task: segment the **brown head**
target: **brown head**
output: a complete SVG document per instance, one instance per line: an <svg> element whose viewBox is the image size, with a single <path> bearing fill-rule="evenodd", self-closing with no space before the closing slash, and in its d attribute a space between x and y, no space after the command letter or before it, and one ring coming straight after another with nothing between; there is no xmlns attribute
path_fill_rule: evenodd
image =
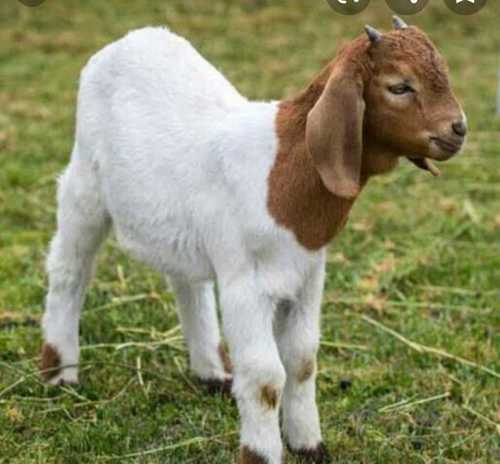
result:
<svg viewBox="0 0 500 464"><path fill-rule="evenodd" d="M467 130L465 116L450 87L446 63L425 33L415 27L408 27L401 19L394 17L395 30L383 34L369 26L365 27L367 34L356 39L342 50L324 75L326 80L322 93L307 116L306 133L306 143L314 164L328 190L341 198L355 198L366 179L371 175L387 171L396 165L399 157L406 157L419 167L435 174L439 173L430 160L444 161L458 153L463 146Z"/></svg>

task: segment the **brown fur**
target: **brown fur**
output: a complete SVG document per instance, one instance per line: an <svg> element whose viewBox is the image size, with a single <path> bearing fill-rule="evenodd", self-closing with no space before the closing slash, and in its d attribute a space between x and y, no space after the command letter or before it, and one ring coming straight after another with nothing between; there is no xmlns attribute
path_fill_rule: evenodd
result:
<svg viewBox="0 0 500 464"><path fill-rule="evenodd" d="M269 409L274 409L278 406L279 398L279 394L277 390L271 385L264 385L261 389L260 394L260 398L262 405Z"/></svg>
<svg viewBox="0 0 500 464"><path fill-rule="evenodd" d="M225 372L229 374L232 373L233 369L233 365L228 351L225 345L221 342L219 345L218 349L219 355L224 367Z"/></svg>
<svg viewBox="0 0 500 464"><path fill-rule="evenodd" d="M286 101L281 104L277 118L277 130L280 143L278 154L268 180L268 208L277 223L291 230L301 245L308 249L314 250L322 247L330 241L343 227L353 204L353 200L346 200L331 194L323 184L307 152L305 142L305 127L307 114L312 106L316 90L315 86L298 103Z"/></svg>
<svg viewBox="0 0 500 464"><path fill-rule="evenodd" d="M268 464L268 460L249 448L245 445L240 448L240 454L238 464Z"/></svg>
<svg viewBox="0 0 500 464"><path fill-rule="evenodd" d="M60 356L58 352L55 347L47 343L43 345L41 355L41 363L40 367L41 371L41 374L46 381L50 380L60 374L61 370L61 361Z"/></svg>
<svg viewBox="0 0 500 464"><path fill-rule="evenodd" d="M423 32L412 27L402 31L395 31L385 34L380 44L372 45L364 35L340 50L336 59L325 67L304 91L293 97L280 103L276 121L276 129L279 142L278 152L268 180L268 210L278 224L292 231L300 244L311 251L322 248L344 227L356 197L371 176L390 171L397 165L399 156L418 154L424 157L429 156L429 140L422 135L424 130L433 131L444 119L448 123L461 116L460 109L449 87L445 62ZM306 136L309 115L322 96L331 77L340 80L340 90L345 83L362 87L360 92L350 92L346 98L359 94L366 106L362 128L363 141L358 190L346 188L344 192L354 192L341 197L333 193L336 189L324 183L309 149ZM387 103L385 76L395 75L413 75L421 87L406 108ZM349 165L341 170L341 174L333 172L333 179L338 183L355 168L352 159L345 155L343 162ZM352 123L344 121L341 114L331 114L332 126ZM346 137L342 149L349 154L352 150L350 137ZM335 108L351 108L352 103L335 101ZM332 127L333 134L327 136L328 141L335 143L336 129ZM332 166L339 166L338 159Z"/></svg>
<svg viewBox="0 0 500 464"><path fill-rule="evenodd" d="M304 361L298 374L297 377L298 382L302 383L310 379L313 375L315 371L315 363L314 359L310 359L305 361Z"/></svg>

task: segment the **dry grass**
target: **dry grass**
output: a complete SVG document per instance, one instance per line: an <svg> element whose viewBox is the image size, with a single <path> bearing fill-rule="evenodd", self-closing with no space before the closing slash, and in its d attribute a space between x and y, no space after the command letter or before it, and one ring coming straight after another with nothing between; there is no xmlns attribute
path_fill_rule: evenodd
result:
<svg viewBox="0 0 500 464"><path fill-rule="evenodd" d="M82 321L82 385L76 388L52 389L42 385L37 371L40 331L38 326L46 285L43 268L44 254L54 227L56 177L67 161L73 134L74 103L79 70L95 50L133 28L149 24L167 24L188 38L246 94L253 98L275 99L300 89L341 43L357 35L365 22L388 28L391 16L383 1L375 1L363 15L347 18L334 15L323 1L295 0L218 0L48 1L40 8L28 9L11 0L0 4L0 451L0 462L87 463L99 461L183 463L231 463L237 447L237 412L232 401L209 397L189 376L171 295L164 287L161 277L125 257L111 240L99 256L99 270L88 295ZM371 184L356 207L348 228L331 247L323 320L324 334L319 366L319 400L326 442L340 463L491 463L499 461L499 412L500 236L500 120L494 118L496 58L499 49L498 24L500 5L492 0L482 14L468 18L455 17L437 0L423 14L409 19L427 30L449 60L454 85L466 108L472 128L466 153L443 167L444 177L436 180L406 165Z"/></svg>

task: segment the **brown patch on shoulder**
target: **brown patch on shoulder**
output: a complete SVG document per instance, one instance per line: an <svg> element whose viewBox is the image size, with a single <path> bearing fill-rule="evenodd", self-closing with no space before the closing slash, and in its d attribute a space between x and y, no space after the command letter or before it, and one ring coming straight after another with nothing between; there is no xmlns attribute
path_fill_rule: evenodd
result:
<svg viewBox="0 0 500 464"><path fill-rule="evenodd" d="M219 345L218 350L219 355L224 367L225 372L229 374L232 373L233 369L233 365L227 348L224 343L221 342Z"/></svg>
<svg viewBox="0 0 500 464"><path fill-rule="evenodd" d="M261 388L260 395L260 399L262 404L269 409L276 409L279 401L279 394L276 388L271 385L265 385Z"/></svg>
<svg viewBox="0 0 500 464"><path fill-rule="evenodd" d="M297 97L280 103L276 121L276 129L279 142L278 152L268 179L268 196L267 203L268 211L278 224L292 231L300 244L311 251L324 247L344 227L354 201L336 196L326 189L314 165L306 146L305 136L307 116L321 94L330 73L329 65L304 92Z"/></svg>
<svg viewBox="0 0 500 464"><path fill-rule="evenodd" d="M313 375L315 371L316 364L314 359L309 359L304 361L298 373L297 378L298 383L302 383L310 379Z"/></svg>
<svg viewBox="0 0 500 464"><path fill-rule="evenodd" d="M268 464L269 462L268 460L249 448L245 445L243 445L240 450L240 454L238 464Z"/></svg>
<svg viewBox="0 0 500 464"><path fill-rule="evenodd" d="M60 374L61 370L61 359L59 354L55 347L50 344L46 343L42 347L40 368L42 377L47 381L48 381Z"/></svg>
<svg viewBox="0 0 500 464"><path fill-rule="evenodd" d="M308 449L294 450L290 449L291 452L301 460L301 462L311 464L326 464L332 462L331 456L329 452L323 443L320 443L316 448L312 449Z"/></svg>

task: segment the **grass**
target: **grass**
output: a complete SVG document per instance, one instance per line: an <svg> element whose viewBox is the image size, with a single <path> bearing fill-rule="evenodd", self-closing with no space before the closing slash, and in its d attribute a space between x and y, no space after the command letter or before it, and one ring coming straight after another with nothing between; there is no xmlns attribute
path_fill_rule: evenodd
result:
<svg viewBox="0 0 500 464"><path fill-rule="evenodd" d="M233 402L205 395L187 374L186 352L178 329L173 298L158 275L125 257L111 239L99 256L98 272L88 293L81 329L82 358L81 387L57 389L43 386L36 371L41 340L39 325L46 283L43 266L46 247L55 227L55 179L68 160L74 130L74 105L79 71L94 51L134 27L165 23L187 37L247 95L257 99L279 98L300 89L341 44L359 34L365 21L382 28L389 27L390 11L378 0L359 16L341 17L331 12L324 1L294 0L220 0L48 1L39 8L27 8L12 0L0 4L0 330L0 463L92 463L97 462L232 463L237 449L238 417ZM435 1L421 14L407 19L428 31L449 61L454 86L468 113L472 133L465 154L443 166L444 177L436 180L405 163L395 172L373 181L356 207L346 231L331 245L323 313L323 335L318 382L320 408L326 442L338 463L494 463L500 459L499 331L500 323L500 119L495 119L495 83L500 5L492 0L478 16L460 17L449 12L442 2Z"/></svg>

